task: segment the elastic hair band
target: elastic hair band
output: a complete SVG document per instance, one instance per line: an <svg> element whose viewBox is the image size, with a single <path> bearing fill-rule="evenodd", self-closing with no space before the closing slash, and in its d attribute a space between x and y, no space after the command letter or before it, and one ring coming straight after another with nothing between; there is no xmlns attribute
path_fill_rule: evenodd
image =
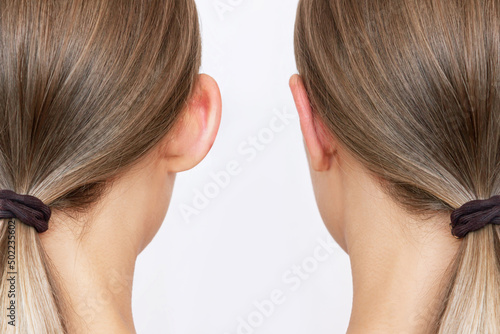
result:
<svg viewBox="0 0 500 334"><path fill-rule="evenodd" d="M452 234L457 238L463 238L470 232L479 230L490 224L500 225L500 195L496 195L486 200L474 200L467 203L458 209L455 210L451 215L451 220Z"/></svg>
<svg viewBox="0 0 500 334"><path fill-rule="evenodd" d="M51 209L38 198L30 195L22 195L10 190L0 190L0 219L16 218L26 225L34 227L38 233L45 232L48 228L48 224L51 214Z"/></svg>

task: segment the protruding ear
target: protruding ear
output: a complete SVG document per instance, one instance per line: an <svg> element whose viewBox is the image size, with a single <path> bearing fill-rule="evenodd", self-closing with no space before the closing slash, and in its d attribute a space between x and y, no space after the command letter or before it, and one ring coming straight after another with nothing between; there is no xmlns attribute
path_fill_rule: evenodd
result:
<svg viewBox="0 0 500 334"><path fill-rule="evenodd" d="M314 116L306 90L300 75L293 75L290 80L290 88L292 92L297 110L299 115L302 133L304 138L310 161L311 167L316 171L325 171L330 169L332 156L335 152L334 145L331 141L332 137L327 135L328 132L323 124Z"/></svg>
<svg viewBox="0 0 500 334"><path fill-rule="evenodd" d="M166 161L166 165L169 172L175 173L191 169L203 160L210 150L215 140L220 125L222 106L220 91L216 81L211 77L201 73L198 77L191 97L179 120L168 136L167 141L162 147L161 155Z"/></svg>

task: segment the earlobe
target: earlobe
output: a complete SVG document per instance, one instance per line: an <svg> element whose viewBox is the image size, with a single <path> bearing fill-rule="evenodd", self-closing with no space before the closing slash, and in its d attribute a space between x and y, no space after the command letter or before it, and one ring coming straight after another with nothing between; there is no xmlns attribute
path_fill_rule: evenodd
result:
<svg viewBox="0 0 500 334"><path fill-rule="evenodd" d="M309 155L312 168L316 171L325 171L330 169L331 163L332 151L326 148L332 145L324 142L326 136L324 135L325 129L321 128L314 116L306 90L302 80L299 75L293 75L290 80L290 88L292 92L300 120L301 128L304 139Z"/></svg>
<svg viewBox="0 0 500 334"><path fill-rule="evenodd" d="M191 169L203 160L210 150L215 140L220 125L222 106L220 91L216 81L211 77L204 74L200 74L197 79L192 95L174 129L172 130L167 142L162 148L161 154L167 165L168 172L175 173Z"/></svg>

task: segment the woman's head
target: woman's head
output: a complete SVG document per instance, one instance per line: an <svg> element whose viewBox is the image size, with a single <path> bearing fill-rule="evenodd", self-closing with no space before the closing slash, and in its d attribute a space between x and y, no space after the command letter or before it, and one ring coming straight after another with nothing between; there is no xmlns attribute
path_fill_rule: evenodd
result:
<svg viewBox="0 0 500 334"><path fill-rule="evenodd" d="M147 238L151 239L164 217L175 173L193 167L206 155L215 138L220 118L220 98L217 86L211 77L199 74L201 47L198 18L194 0L136 1L93 0L49 1L8 1L0 3L0 188L36 196L51 207L55 217L60 212L70 215L83 214L100 200L116 181L127 175L135 175L143 169L158 176L149 191L163 202L158 200ZM19 292L21 302L25 303L24 314L18 314L24 331L41 333L61 331L64 322L53 309L58 307L57 294L50 291L37 295L30 291L46 290L46 286L35 286L34 277L48 278L40 283L56 286L45 261L38 234L33 229L17 223L19 261L20 282L31 288ZM2 275L6 275L7 226L4 222L0 230ZM2 305L7 302L6 285L2 285ZM40 268L28 269L33 263L40 263ZM2 333L7 328L2 320Z"/></svg>
<svg viewBox="0 0 500 334"><path fill-rule="evenodd" d="M495 0L482 1L476 0L445 1L435 0L387 1L300 0L297 16L295 42L297 66L302 79L295 77L291 82L301 119L301 123L311 162L311 167L320 209L327 225L339 243L344 244L343 238L345 207L332 204L337 211L334 216L325 206L326 194L338 200L353 193L344 186L341 174L316 173L330 167L331 162L338 164L356 163L402 208L412 214L449 217L451 211L472 200L489 198L500 193L500 3ZM500 227L488 224L483 230L468 234L462 242L449 287L447 303L443 303L441 332L457 332L457 328L469 328L473 333L500 328L493 315L500 302L498 290L486 296L482 288L463 290L465 286L492 284L500 279ZM483 318L475 317L472 303L481 303L487 315ZM462 308L473 310L452 326L450 322ZM469 268L478 268L479 275L472 277ZM462 296L475 296L465 300Z"/></svg>

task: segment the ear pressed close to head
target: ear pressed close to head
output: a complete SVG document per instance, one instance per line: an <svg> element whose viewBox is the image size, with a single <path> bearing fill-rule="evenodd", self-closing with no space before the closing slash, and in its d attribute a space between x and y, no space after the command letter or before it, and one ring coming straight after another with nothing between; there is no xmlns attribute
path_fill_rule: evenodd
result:
<svg viewBox="0 0 500 334"><path fill-rule="evenodd" d="M325 171L330 169L332 156L335 153L333 141L326 128L321 121L314 114L303 81L299 75L293 75L290 80L289 85L294 98L295 104L299 115L301 128L310 161L311 167L316 171Z"/></svg>
<svg viewBox="0 0 500 334"><path fill-rule="evenodd" d="M216 81L211 77L205 74L200 74L197 79L192 95L179 120L169 136L166 143L162 147L161 157L165 160L168 167L168 171L173 173L180 172L191 169L201 162L210 150L215 140L220 125L222 105L220 91Z"/></svg>

